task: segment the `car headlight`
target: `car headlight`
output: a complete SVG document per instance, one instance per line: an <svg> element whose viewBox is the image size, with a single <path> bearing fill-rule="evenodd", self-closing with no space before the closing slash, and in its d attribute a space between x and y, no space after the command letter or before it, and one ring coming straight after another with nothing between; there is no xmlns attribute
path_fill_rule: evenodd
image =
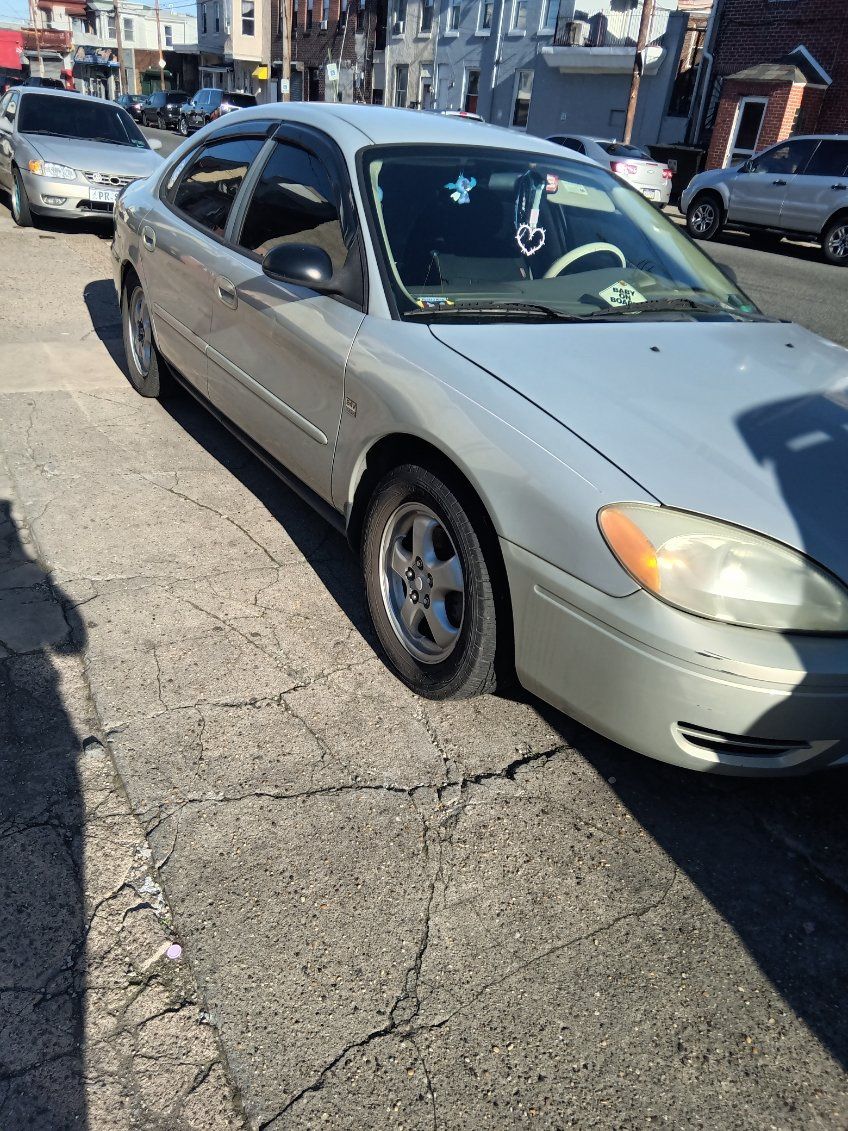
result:
<svg viewBox="0 0 848 1131"><path fill-rule="evenodd" d="M31 160L28 164L28 168L31 173L55 179L75 180L77 175L74 169L64 165L51 162L44 162L40 160Z"/></svg>
<svg viewBox="0 0 848 1131"><path fill-rule="evenodd" d="M601 532L617 560L642 587L664 601L687 612L736 625L787 632L848 633L848 588L802 553L768 537L720 521L661 506L625 502L601 508L598 519Z"/></svg>

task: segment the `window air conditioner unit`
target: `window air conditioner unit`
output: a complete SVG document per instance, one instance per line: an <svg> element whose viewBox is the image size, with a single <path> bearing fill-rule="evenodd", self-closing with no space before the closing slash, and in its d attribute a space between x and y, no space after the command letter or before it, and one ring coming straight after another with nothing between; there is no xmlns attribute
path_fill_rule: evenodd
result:
<svg viewBox="0 0 848 1131"><path fill-rule="evenodd" d="M580 46L584 45L589 35L590 29L588 22L579 20L571 20L566 23L565 34L565 41L567 46Z"/></svg>
<svg viewBox="0 0 848 1131"><path fill-rule="evenodd" d="M393 34L399 35L403 34L404 30L404 20L397 20L393 25L392 30Z"/></svg>
<svg viewBox="0 0 848 1131"><path fill-rule="evenodd" d="M328 26L328 20L321 20L319 24L319 29L325 31L327 30Z"/></svg>

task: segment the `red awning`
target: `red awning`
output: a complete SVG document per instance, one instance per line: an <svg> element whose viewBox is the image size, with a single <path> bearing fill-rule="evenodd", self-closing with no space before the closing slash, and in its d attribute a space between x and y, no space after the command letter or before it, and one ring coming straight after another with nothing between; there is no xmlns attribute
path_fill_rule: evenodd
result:
<svg viewBox="0 0 848 1131"><path fill-rule="evenodd" d="M22 70L20 52L22 45L22 37L19 31L0 29L0 66L6 70Z"/></svg>

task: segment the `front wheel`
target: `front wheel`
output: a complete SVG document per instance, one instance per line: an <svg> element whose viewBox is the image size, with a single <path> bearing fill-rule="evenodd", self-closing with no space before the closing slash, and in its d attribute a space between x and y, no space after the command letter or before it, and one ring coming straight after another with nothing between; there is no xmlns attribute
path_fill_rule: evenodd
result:
<svg viewBox="0 0 848 1131"><path fill-rule="evenodd" d="M162 114L160 112L157 116L157 128L161 130L166 130L166 124Z"/></svg>
<svg viewBox="0 0 848 1131"><path fill-rule="evenodd" d="M13 181L11 201L12 216L16 224L21 227L29 227L33 225L33 220L25 187L19 169L13 168Z"/></svg>
<svg viewBox="0 0 848 1131"><path fill-rule="evenodd" d="M419 465L407 464L390 471L378 484L371 499L364 524L362 558L369 609L376 633L393 669L414 692L431 699L464 698L496 690L497 606L489 564L477 529L451 485Z"/></svg>
<svg viewBox="0 0 848 1131"><path fill-rule="evenodd" d="M848 214L832 221L825 230L822 237L822 248L825 259L831 264L841 266L848 266Z"/></svg>
<svg viewBox="0 0 848 1131"><path fill-rule="evenodd" d="M723 220L721 204L713 194L705 193L696 197L687 211L686 224L690 236L697 239L710 240L716 237L720 232L723 226Z"/></svg>

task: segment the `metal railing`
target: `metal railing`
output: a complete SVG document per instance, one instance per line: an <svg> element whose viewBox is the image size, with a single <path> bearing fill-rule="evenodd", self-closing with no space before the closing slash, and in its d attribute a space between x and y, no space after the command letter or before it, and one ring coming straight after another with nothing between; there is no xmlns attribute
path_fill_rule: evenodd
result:
<svg viewBox="0 0 848 1131"><path fill-rule="evenodd" d="M577 13L559 16L553 42L553 46L596 47L636 46L641 16L641 4L627 11L615 11L607 9L582 17ZM655 7L650 20L648 42L654 42L665 33L669 12Z"/></svg>

